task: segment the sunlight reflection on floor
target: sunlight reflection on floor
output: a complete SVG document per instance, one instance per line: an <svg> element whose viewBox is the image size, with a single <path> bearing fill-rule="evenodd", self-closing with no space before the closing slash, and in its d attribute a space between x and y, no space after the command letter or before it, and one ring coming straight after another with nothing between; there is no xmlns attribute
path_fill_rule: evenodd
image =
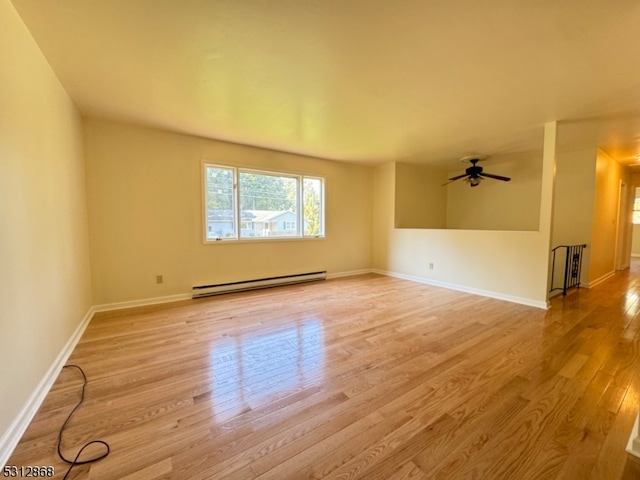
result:
<svg viewBox="0 0 640 480"><path fill-rule="evenodd" d="M210 399L215 415L223 414L227 417L234 412L249 410L274 400L274 398L286 396L321 381L323 377L324 355L323 324L315 318L296 322L275 331L257 331L238 336L220 339L212 343L210 349L210 363L212 375L212 389Z"/></svg>

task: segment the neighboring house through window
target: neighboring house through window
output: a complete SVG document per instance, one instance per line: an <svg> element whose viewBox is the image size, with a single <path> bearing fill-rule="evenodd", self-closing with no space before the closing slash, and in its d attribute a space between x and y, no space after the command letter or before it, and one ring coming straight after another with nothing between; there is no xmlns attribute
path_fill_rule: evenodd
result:
<svg viewBox="0 0 640 480"><path fill-rule="evenodd" d="M205 241L297 237L324 237L324 178L278 172L252 170L218 165L204 164L205 209Z"/></svg>

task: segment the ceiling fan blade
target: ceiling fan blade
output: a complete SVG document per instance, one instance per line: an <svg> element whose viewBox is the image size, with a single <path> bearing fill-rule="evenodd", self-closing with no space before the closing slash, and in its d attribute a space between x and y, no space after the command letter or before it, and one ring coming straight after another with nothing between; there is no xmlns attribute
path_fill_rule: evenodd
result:
<svg viewBox="0 0 640 480"><path fill-rule="evenodd" d="M448 180L450 181L454 181L458 179L466 177L468 174L469 173L465 173L463 174L449 178Z"/></svg>
<svg viewBox="0 0 640 480"><path fill-rule="evenodd" d="M444 186L445 186L457 180L461 179L468 176L466 175L468 174L464 174L462 175L456 176L449 179L449 181L441 185Z"/></svg>
<svg viewBox="0 0 640 480"><path fill-rule="evenodd" d="M461 176L450 178L449 181L447 183L443 183L442 186L448 185L451 183L456 182L454 181L459 180L462 178L466 177L466 175L459 175Z"/></svg>
<svg viewBox="0 0 640 480"><path fill-rule="evenodd" d="M491 178L498 180L505 181L509 181L512 179L511 178L484 172L479 175L481 176Z"/></svg>

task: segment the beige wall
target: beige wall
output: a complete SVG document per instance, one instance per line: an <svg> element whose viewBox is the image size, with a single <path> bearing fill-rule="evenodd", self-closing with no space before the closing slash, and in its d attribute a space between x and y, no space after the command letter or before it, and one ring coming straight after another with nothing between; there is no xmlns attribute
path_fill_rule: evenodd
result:
<svg viewBox="0 0 640 480"><path fill-rule="evenodd" d="M391 262L391 256L396 249L392 243L395 238L396 229L394 224L396 179L396 166L394 162L390 162L378 166L373 169L373 196L372 203L373 209L372 228L373 232L372 243L372 266L377 269L384 270L388 270L388 266Z"/></svg>
<svg viewBox="0 0 640 480"><path fill-rule="evenodd" d="M374 215L374 244L373 267L377 270L431 283L488 294L501 298L542 306L546 303L546 261L548 257L546 248L541 258L541 236L539 232L472 230L399 229L393 227L392 210L385 199L393 198L393 164L376 167L374 199L383 209L376 209ZM428 268L433 263L433 269Z"/></svg>
<svg viewBox="0 0 640 480"><path fill-rule="evenodd" d="M2 227L0 238L0 322L0 380L0 439L26 404L34 390L83 319L91 305L89 263L81 120L75 108L9 1L0 1L0 152L0 223Z"/></svg>
<svg viewBox="0 0 640 480"><path fill-rule="evenodd" d="M447 209L446 198L447 190L441 185L447 181L446 171L433 167L401 163L397 162L395 166L395 195L394 208L395 216L394 220L396 228L434 228L438 229L446 227L446 215Z"/></svg>
<svg viewBox="0 0 640 480"><path fill-rule="evenodd" d="M378 271L433 284L455 288L543 307L547 301L547 286L553 188L553 173L555 138L555 133L548 135L549 153L543 157L539 198L535 204L539 213L538 231L449 230L425 229L400 229L394 227L394 199L396 195L397 173L394 163L383 164L374 168L373 221L373 268Z"/></svg>
<svg viewBox="0 0 640 480"><path fill-rule="evenodd" d="M556 190L554 206L554 217L552 246L565 245L587 244L587 249L584 253L581 275L581 283L588 284L589 278L591 246L593 227L593 213L595 178L597 150L593 148L558 152L557 157L556 180ZM564 268L564 250L558 250L556 274L554 281L554 287L562 287Z"/></svg>
<svg viewBox="0 0 640 480"><path fill-rule="evenodd" d="M482 167L489 172L512 178L509 183L488 179L484 180L480 186L472 188L462 179L443 187L447 179L460 174L469 164L461 164L460 170L448 171L440 168L402 163L395 163L395 182L394 223L397 228L463 229L472 230L502 230L537 231L539 222L539 202L541 187L541 152L493 157L491 163Z"/></svg>
<svg viewBox="0 0 640 480"><path fill-rule="evenodd" d="M596 149L585 149L559 152L557 156L556 187L554 214L553 245L590 243L592 229L596 162L597 153Z"/></svg>
<svg viewBox="0 0 640 480"><path fill-rule="evenodd" d="M590 264L589 273L589 283L593 284L615 272L615 262L619 193L621 180L630 183L630 177L623 167L599 149L597 152L595 182L592 237L589 259Z"/></svg>
<svg viewBox="0 0 640 480"><path fill-rule="evenodd" d="M85 122L92 273L94 304L98 305L190 293L192 286L322 270L335 274L371 268L371 170L367 167L310 158L117 123L92 119ZM204 244L202 229L202 161L257 168L265 168L324 176L326 180L326 239ZM156 275L164 275L164 284L155 284Z"/></svg>
<svg viewBox="0 0 640 480"><path fill-rule="evenodd" d="M446 227L450 229L537 231L539 222L539 203L541 187L542 152L535 153L492 157L490 162L479 165L487 172L512 178L509 183L485 178L479 186L471 188L463 179L447 185L447 210ZM460 170L450 171L448 177L460 174Z"/></svg>

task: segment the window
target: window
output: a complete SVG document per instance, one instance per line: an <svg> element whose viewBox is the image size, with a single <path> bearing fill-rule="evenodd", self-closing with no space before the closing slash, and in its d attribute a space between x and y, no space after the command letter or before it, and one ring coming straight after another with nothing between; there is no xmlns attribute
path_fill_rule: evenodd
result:
<svg viewBox="0 0 640 480"><path fill-rule="evenodd" d="M260 171L223 166L204 164L205 216L205 241L235 240L242 239L324 237L324 179L287 173Z"/></svg>
<svg viewBox="0 0 640 480"><path fill-rule="evenodd" d="M206 239L225 238L232 238L236 237L236 222L235 207L236 201L234 191L235 180L234 179L234 169L219 167L205 169L206 179Z"/></svg>
<svg viewBox="0 0 640 480"><path fill-rule="evenodd" d="M303 181L303 209L304 231L304 236L322 236L324 231L323 219L324 213L323 180L319 178L315 178L305 177Z"/></svg>
<svg viewBox="0 0 640 480"><path fill-rule="evenodd" d="M639 188L636 188L636 195L634 199L633 210L633 216L632 220L633 224L640 224L640 193Z"/></svg>

